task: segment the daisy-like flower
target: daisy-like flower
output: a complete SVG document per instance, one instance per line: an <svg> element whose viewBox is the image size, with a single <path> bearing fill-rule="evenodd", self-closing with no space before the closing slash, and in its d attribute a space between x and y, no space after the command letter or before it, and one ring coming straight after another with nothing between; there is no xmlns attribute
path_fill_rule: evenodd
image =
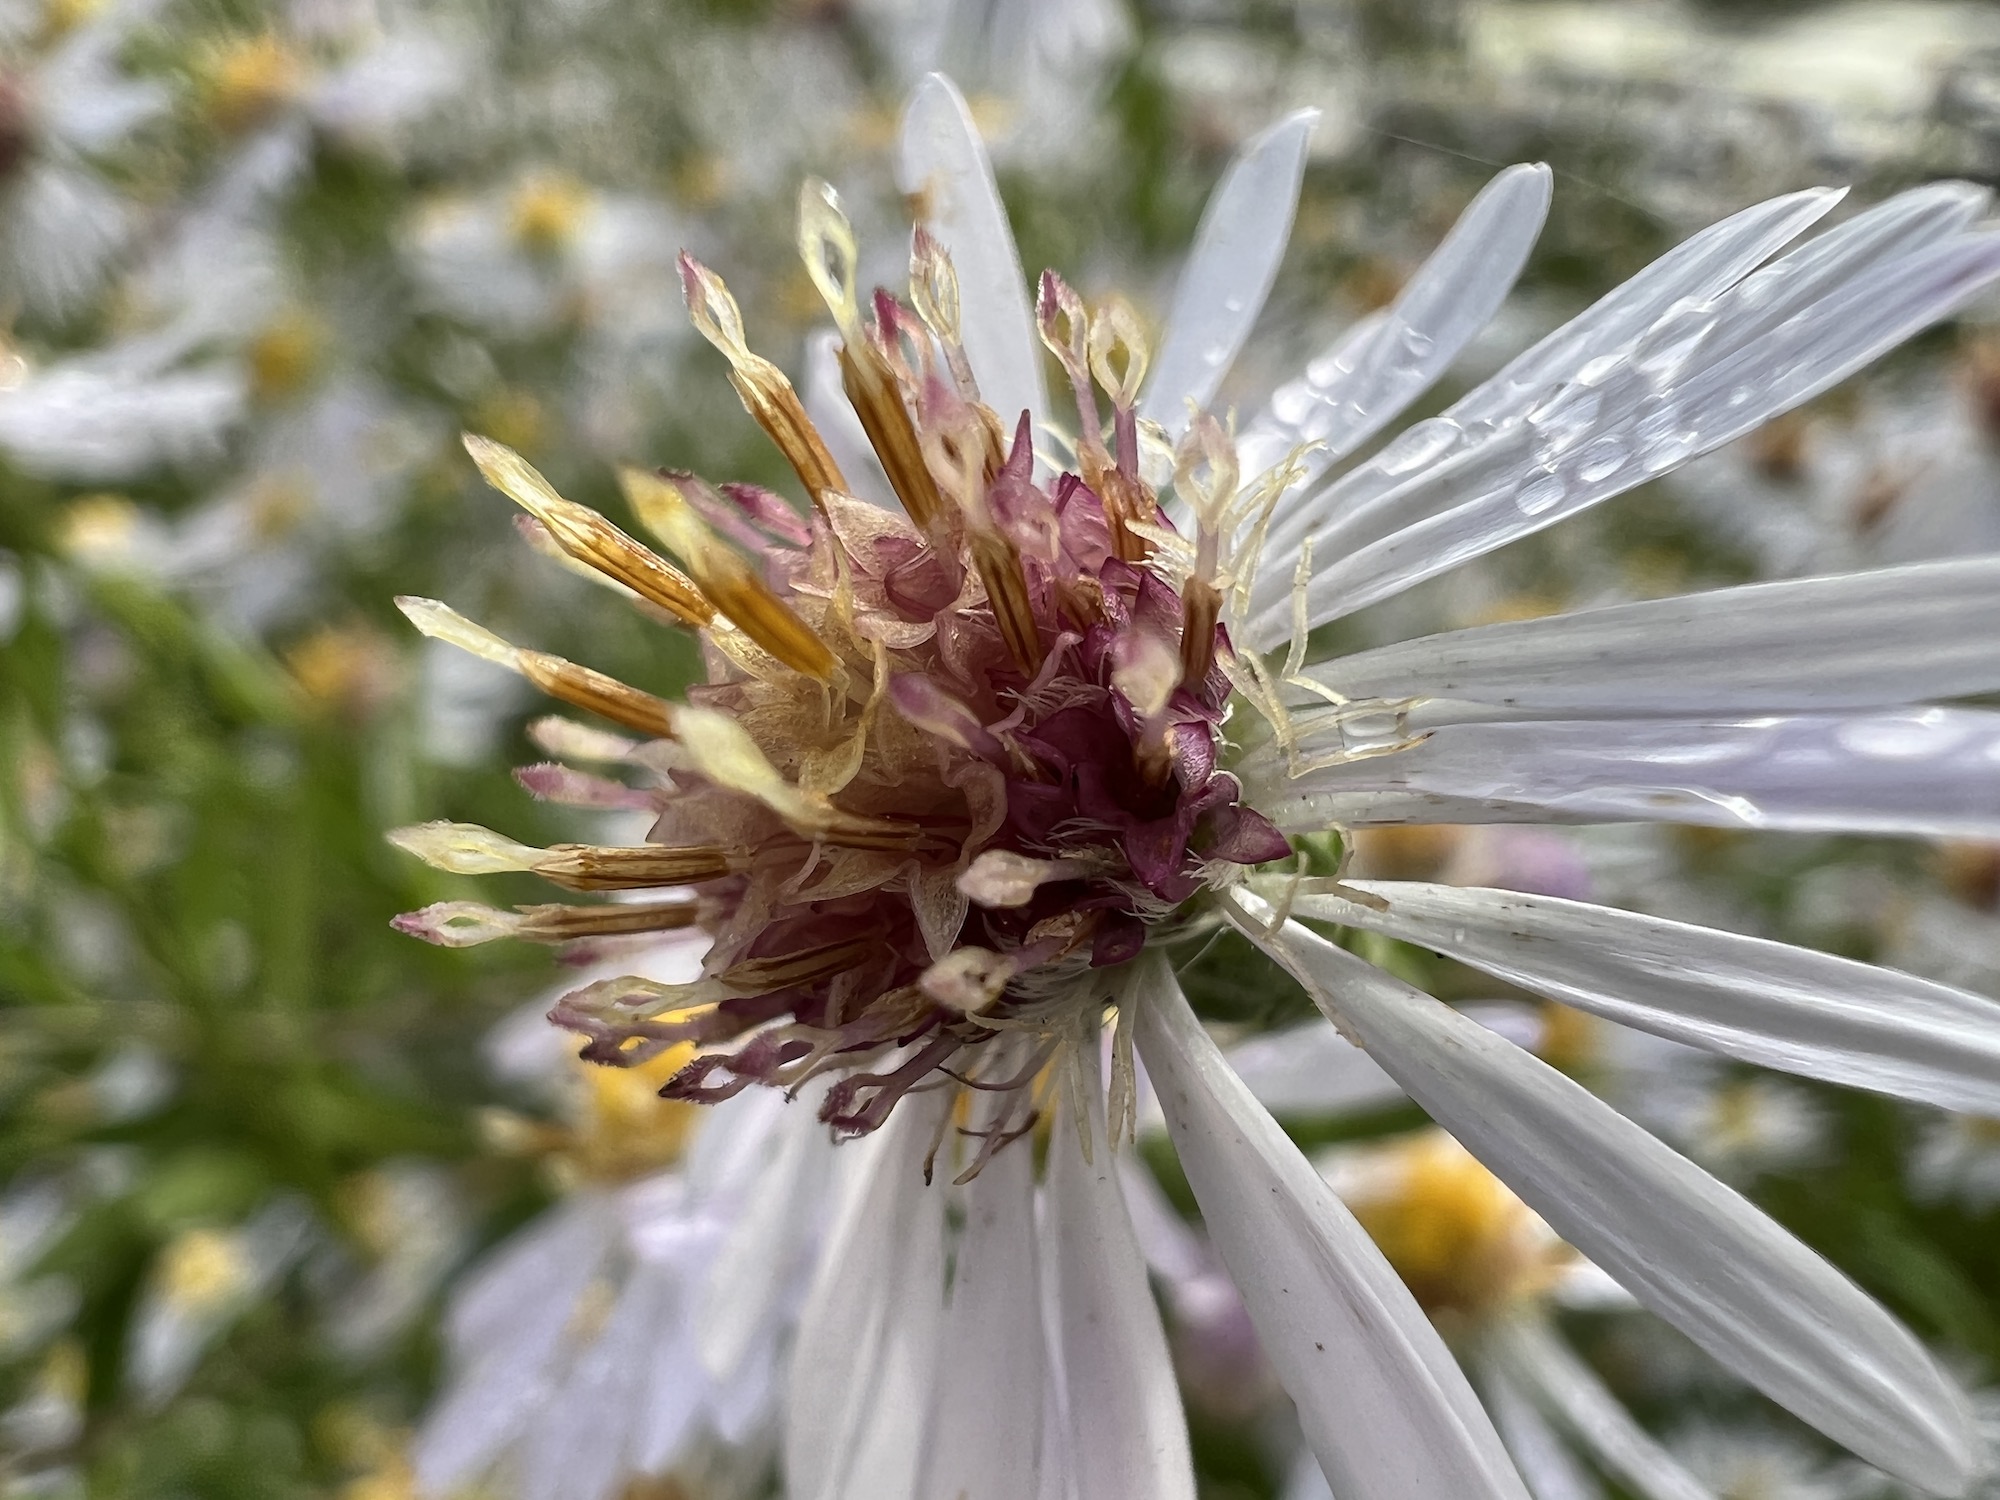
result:
<svg viewBox="0 0 2000 1500"><path fill-rule="evenodd" d="M1594 1494L1593 1470L1608 1475L1648 1500L1700 1500L1705 1491L1637 1422L1592 1370L1568 1347L1550 1314L1557 1307L1617 1306L1619 1291L1551 1234L1545 1224L1448 1135L1430 1129L1399 1138L1337 1149L1320 1158L1320 1167L1467 1366L1529 1489L1540 1500ZM1324 1478L1310 1470L1292 1487L1292 1500L1327 1494Z"/></svg>
<svg viewBox="0 0 2000 1500"><path fill-rule="evenodd" d="M808 1248L819 1228L827 1142L809 1116L760 1091L713 1112L655 1100L653 1090L674 1068L673 1053L635 1070L602 1070L568 1058L536 1008L498 1027L490 1045L497 1071L557 1097L559 1123L496 1116L494 1133L509 1145L543 1154L565 1192L556 1204L491 1252L455 1291L445 1322L449 1378L407 1455L417 1494L442 1496L475 1493L524 1500L609 1500L653 1479L686 1478L719 1464L742 1473L740 1486L694 1486L699 1494L750 1492L769 1466L780 1332L795 1307ZM687 979L698 971L701 945L680 934L624 959L660 978Z"/></svg>
<svg viewBox="0 0 2000 1500"><path fill-rule="evenodd" d="M1191 1467L1160 1328L1113 1166L1143 1058L1207 1225L1327 1478L1342 1497L1515 1496L1522 1482L1452 1355L1350 1212L1231 1071L1175 982L1175 946L1233 926L1291 972L1332 1020L1572 1246L1745 1379L1872 1462L1939 1493L1961 1492L1982 1460L1962 1398L1913 1337L1836 1270L1735 1194L1545 1064L1304 925L1307 919L1422 944L1571 1006L1736 1058L1958 1109L1991 1108L2000 1082L2000 1008L1977 996L1811 952L1540 895L1315 874L1326 831L1390 823L1638 820L1966 835L2000 824L2000 716L1907 704L1994 688L1995 558L1769 585L1456 632L1308 665L1310 631L1610 497L1822 390L2000 278L2000 235L1972 229L1986 196L1958 183L1920 188L1784 252L1840 195L1812 190L1758 205L1695 236L1455 403L1356 464L1347 462L1442 373L1503 299L1541 224L1551 185L1541 166L1503 172L1400 294L1238 429L1204 410L1249 334L1287 238L1312 120L1295 115L1252 142L1215 193L1156 350L1126 304L1087 305L1053 272L1031 297L964 101L933 77L905 115L899 173L921 210L908 297L859 295L853 238L829 188L804 193L801 247L838 324L840 380L869 447L850 449L746 338L722 279L684 260L692 316L800 480L807 513L760 489L629 469L626 495L678 564L561 496L512 452L470 439L487 478L529 510L537 539L704 641L710 680L674 703L486 632L435 601L403 601L414 622L643 737L545 730L543 741L656 778L647 844L532 848L477 827L436 823L398 833L401 846L453 872L532 871L573 890L692 888L646 905L436 906L401 921L446 944L698 926L712 942L695 982L598 981L555 1007L594 1061L632 1068L689 1043L701 1051L663 1090L685 1102L814 1085L825 1124L862 1143L795 1335L784 1456L793 1495L1191 1496ZM544 793L600 805L635 789L559 768L534 773ZM1037 449L1051 424L1036 334L1061 367L1074 435ZM1056 1115L1041 1183L1026 1136L1044 1109Z"/></svg>

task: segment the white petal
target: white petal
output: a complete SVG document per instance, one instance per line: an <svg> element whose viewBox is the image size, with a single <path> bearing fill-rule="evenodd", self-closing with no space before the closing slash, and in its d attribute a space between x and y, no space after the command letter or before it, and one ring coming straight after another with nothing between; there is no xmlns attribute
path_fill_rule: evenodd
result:
<svg viewBox="0 0 2000 1500"><path fill-rule="evenodd" d="M1563 1344L1552 1329L1538 1319L1516 1318L1492 1330L1484 1341L1489 1356L1523 1387L1593 1454L1600 1466L1643 1500L1714 1500L1713 1496L1653 1439L1582 1361Z"/></svg>
<svg viewBox="0 0 2000 1500"><path fill-rule="evenodd" d="M1446 724L1406 750L1331 765L1290 780L1274 756L1259 756L1242 767L1253 805L1288 831L1371 824L1662 821L1725 827L2000 839L2000 712L1925 708L1851 716L1779 716L1751 719L1575 720Z"/></svg>
<svg viewBox="0 0 2000 1500"><path fill-rule="evenodd" d="M1036 1500L1040 1482L1040 1435L1046 1395L1045 1359L1034 1218L1033 1155L1026 1141L1001 1149L963 1191L964 1231L958 1243L949 1306L943 1324L923 1478L917 1494L971 1500Z"/></svg>
<svg viewBox="0 0 2000 1500"><path fill-rule="evenodd" d="M1084 1062L1091 1081L1085 1104L1093 1160L1084 1162L1075 1123L1060 1111L1051 1139L1047 1167L1047 1237L1054 1298L1056 1354L1061 1361L1068 1419L1065 1445L1077 1500L1192 1500L1195 1494L1188 1440L1167 1344L1119 1186L1115 1157L1106 1138L1095 1051L1087 1050Z"/></svg>
<svg viewBox="0 0 2000 1500"><path fill-rule="evenodd" d="M599 1194L580 1194L500 1249L455 1302L446 1326L455 1361L465 1366L429 1413L412 1446L411 1460L422 1493L444 1495L474 1477L519 1433L521 1423L546 1402L564 1357L564 1337L580 1299L615 1244L616 1223Z"/></svg>
<svg viewBox="0 0 2000 1500"><path fill-rule="evenodd" d="M1549 1066L1293 922L1267 933L1268 906L1241 895L1233 914L1249 935L1297 976L1330 1017L1338 1014L1409 1093L1568 1241L1724 1364L1793 1412L1867 1460L1915 1483L1956 1495L1975 1471L1977 1447L1964 1401L1913 1337L1844 1276L1743 1199Z"/></svg>
<svg viewBox="0 0 2000 1500"><path fill-rule="evenodd" d="M919 217L951 255L959 283L962 341L983 400L998 413L1009 431L1025 408L1039 431L1046 419L1046 398L1041 365L1042 351L1016 246L986 153L963 97L946 77L931 73L913 91L901 126L897 164L898 187L920 203Z"/></svg>
<svg viewBox="0 0 2000 1500"><path fill-rule="evenodd" d="M1314 547L1329 563L1316 569L1309 590L1308 623L1323 624L1559 521L1749 431L1825 389L1952 312L2000 276L2000 233L1969 233L1926 248L1854 279L1713 365L1698 357L1667 380L1648 370L1637 346L1591 384L1575 383L1466 462L1431 469L1366 512L1319 532ZM1290 601L1258 616L1252 643L1266 648L1290 629ZM1727 309L1715 324L1726 329Z"/></svg>
<svg viewBox="0 0 2000 1500"><path fill-rule="evenodd" d="M1541 1414L1504 1372L1489 1363L1477 1367L1477 1382L1484 1401L1508 1449L1537 1500L1603 1500L1603 1492Z"/></svg>
<svg viewBox="0 0 2000 1500"><path fill-rule="evenodd" d="M1246 478L1256 477L1303 443L1321 445L1304 458L1306 479L1319 474L1383 428L1435 381L1498 311L1524 264L1544 222L1551 195L1551 173L1545 165L1513 165L1493 179L1468 206L1445 239L1409 280L1391 307L1369 319L1315 359L1302 377L1278 389L1238 440L1239 458ZM1438 436L1415 429L1400 440L1406 453Z"/></svg>
<svg viewBox="0 0 2000 1500"><path fill-rule="evenodd" d="M1139 416L1159 423L1176 442L1189 421L1188 402L1206 409L1248 336L1267 297L1289 239L1311 132L1320 111L1308 109L1293 113L1246 144L1210 196L1177 289L1139 406Z"/></svg>
<svg viewBox="0 0 2000 1500"><path fill-rule="evenodd" d="M1276 1114L1321 1117L1379 1110L1405 1101L1401 1088L1361 1050L1316 1019L1238 1043L1227 1050L1229 1066L1266 1110Z"/></svg>
<svg viewBox="0 0 2000 1500"><path fill-rule="evenodd" d="M867 1154L857 1167L800 1317L793 1353L784 1447L787 1492L797 1500L905 1500L912 1492L943 1293L943 1188L926 1185L922 1168L949 1096L937 1093L906 1098L874 1137L844 1149Z"/></svg>
<svg viewBox="0 0 2000 1500"><path fill-rule="evenodd" d="M839 334L825 330L814 333L807 341L802 399L808 416L820 434L855 497L888 509L894 505L894 494L880 462L844 392L838 360Z"/></svg>
<svg viewBox="0 0 2000 1500"><path fill-rule="evenodd" d="M1558 898L1429 884L1361 881L1353 884L1388 901L1383 912L1331 897L1299 896L1297 912L1388 934L1452 956L1516 985L1617 1022L1742 1061L1974 1113L2000 1116L2000 1003L1931 981L1790 945Z"/></svg>
<svg viewBox="0 0 2000 1500"><path fill-rule="evenodd" d="M555 1396L534 1413L533 1431L522 1445L520 1500L606 1500L618 1491L628 1474L627 1459L653 1347L668 1330L663 1326L677 1294L669 1273L658 1267L643 1267L630 1274L606 1316L601 1332L580 1352Z"/></svg>
<svg viewBox="0 0 2000 1500"><path fill-rule="evenodd" d="M1182 996L1163 960L1153 959L1138 996L1139 1042L1205 1223L1248 1308L1267 1356L1295 1402L1309 1442L1335 1494L1347 1500L1473 1500L1485 1496L1525 1500L1526 1493L1477 1398L1433 1327L1359 1223L1228 1066Z"/></svg>
<svg viewBox="0 0 2000 1500"><path fill-rule="evenodd" d="M755 1172L739 1217L726 1233L696 1318L701 1362L716 1381L728 1381L763 1333L773 1325L779 1308L799 1274L811 1227L817 1216L831 1165L828 1130L817 1120L813 1101L803 1098L792 1100L776 1129L775 1152Z"/></svg>
<svg viewBox="0 0 2000 1500"><path fill-rule="evenodd" d="M1751 206L1687 239L1530 348L1444 413L1444 425L1431 430L1444 445L1427 462L1438 464L1506 436L1528 411L1594 358L1622 348L1679 303L1698 304L1717 297L1838 203L1845 190L1810 189ZM1392 446L1319 493L1289 502L1271 529L1272 550L1296 554L1298 540L1308 531L1374 504L1405 480L1408 460ZM1260 611L1284 597L1291 577L1266 568L1255 594Z"/></svg>
<svg viewBox="0 0 2000 1500"><path fill-rule="evenodd" d="M1566 710L1578 716L1755 712L1900 704L2000 689L2000 660L1989 643L2000 636L2000 555L1915 564L1846 575L1782 581L1451 631L1360 653L1308 668L1305 675L1349 698L1445 698L1538 713Z"/></svg>

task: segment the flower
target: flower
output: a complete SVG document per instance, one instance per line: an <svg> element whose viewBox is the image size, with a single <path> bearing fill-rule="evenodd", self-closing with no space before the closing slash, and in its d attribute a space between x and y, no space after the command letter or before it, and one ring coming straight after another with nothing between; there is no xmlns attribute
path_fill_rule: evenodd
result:
<svg viewBox="0 0 2000 1500"><path fill-rule="evenodd" d="M806 1251L817 1232L826 1143L804 1111L785 1110L764 1091L712 1112L658 1101L652 1091L678 1060L668 1053L654 1067L622 1071L584 1066L564 1055L542 1017L546 1002L497 1028L489 1047L497 1072L556 1096L564 1124L498 1117L494 1133L517 1147L545 1152L566 1190L560 1201L491 1252L455 1290L445 1321L449 1377L407 1455L417 1494L454 1496L476 1480L517 1499L609 1500L642 1476L705 1477L700 1493L751 1493L769 1461L779 1331L797 1298ZM679 935L623 959L664 977L687 977L699 967L699 944Z"/></svg>
<svg viewBox="0 0 2000 1500"><path fill-rule="evenodd" d="M1544 1500L1592 1491L1579 1472L1580 1459L1639 1493L1660 1500L1693 1500L1704 1491L1644 1430L1584 1361L1568 1347L1550 1314L1555 1308L1616 1305L1617 1289L1548 1232L1548 1227L1449 1136L1430 1129L1384 1141L1334 1150L1319 1159L1322 1170L1468 1366L1529 1489ZM1307 1475L1324 1495L1326 1482L1315 1473Z"/></svg>
<svg viewBox="0 0 2000 1500"><path fill-rule="evenodd" d="M626 498L678 563L568 500L504 447L467 440L485 476L530 512L533 535L661 618L701 632L710 680L676 703L488 633L434 600L401 601L414 623L643 738L545 725L542 744L653 778L644 790L558 767L527 774L557 801L643 798L658 816L644 845L531 847L471 825L427 824L393 838L454 873L531 871L573 891L693 889L645 904L438 905L398 921L443 944L698 928L712 940L699 980L594 982L555 1008L594 1061L632 1068L688 1044L702 1049L663 1090L681 1101L820 1087L819 1118L860 1145L794 1338L784 1448L793 1495L1031 1494L1044 1477L1095 1494L1191 1495L1191 1469L1163 1337L1114 1168L1142 1057L1210 1233L1337 1494L1522 1496L1506 1451L1446 1346L1352 1215L1232 1071L1175 982L1176 947L1233 927L1293 975L1330 1019L1566 1241L1739 1375L1872 1462L1935 1492L1962 1491L1981 1460L1965 1401L1907 1330L1758 1210L1556 1071L1307 926L1307 920L1422 945L1573 1007L1735 1058L1956 1109L1990 1108L2000 1076L2000 1007L1978 996L1821 954L1533 893L1342 878L1325 833L1393 823L1632 821L1969 835L1999 822L2000 717L1908 703L1992 690L1996 558L1774 584L1474 628L1309 665L1309 632L1635 485L1817 393L2000 277L2000 235L1971 229L1986 195L1958 183L1918 188L1781 255L1840 195L1805 191L1743 211L1672 251L1440 414L1328 478L1437 378L1503 299L1539 228L1551 190L1546 168L1502 172L1402 292L1237 430L1206 413L1272 282L1303 170L1310 113L1253 140L1213 197L1156 351L1127 304L1086 304L1052 272L1030 297L970 114L946 80L916 91L900 136L902 182L921 208L908 302L856 288L857 247L829 187L803 194L800 244L839 328L838 373L868 450L754 351L722 279L684 259L689 308L811 501L805 516L765 490L631 468ZM1077 427L1051 446L1036 333L1065 373ZM1021 1137L1054 1115L1043 1182Z"/></svg>

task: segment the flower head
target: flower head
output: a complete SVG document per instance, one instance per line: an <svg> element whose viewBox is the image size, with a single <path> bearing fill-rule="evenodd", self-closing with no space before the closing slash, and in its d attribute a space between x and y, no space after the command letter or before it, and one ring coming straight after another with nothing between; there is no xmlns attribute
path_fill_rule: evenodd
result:
<svg viewBox="0 0 2000 1500"><path fill-rule="evenodd" d="M712 941L698 979L598 981L556 1006L597 1061L630 1067L692 1044L669 1096L713 1100L761 1083L822 1090L821 1118L865 1144L799 1319L784 1442L789 1486L800 1495L1028 1494L1066 1470L1082 1493L1193 1494L1158 1318L1109 1153L1132 1114L1142 1059L1213 1240L1337 1494L1521 1497L1521 1480L1452 1356L1360 1225L1233 1072L1177 986L1169 944L1228 924L1292 973L1326 1016L1568 1243L1751 1383L1873 1462L1942 1493L1964 1488L1980 1457L1965 1403L1906 1329L1756 1209L1563 1075L1328 938L1328 927L1416 943L1572 1008L1734 1058L1955 1109L1991 1110L2000 1094L2000 1007L1976 995L1824 955L1530 892L1348 878L1291 842L1374 825L1638 820L1969 836L2000 832L2000 716L1928 702L1990 691L2000 565L1988 558L1765 585L1478 627L1309 664L1312 630L1611 497L1819 392L2000 277L2000 235L1970 227L1986 197L1958 183L1919 188L1780 255L1839 195L1805 192L1745 210L1660 259L1446 410L1352 462L1450 363L1501 302L1547 210L1546 168L1502 172L1403 291L1237 429L1208 409L1275 275L1303 168L1309 115L1254 140L1217 190L1157 345L1120 302L1090 306L1053 273L1029 291L964 101L936 77L917 90L901 134L902 185L922 207L906 294L860 295L854 239L829 189L807 186L799 239L837 328L803 394L748 342L722 279L683 257L686 300L751 415L792 465L806 505L677 472L627 471L627 499L671 557L562 497L510 451L472 439L481 470L530 514L529 538L704 641L709 679L678 704L493 635L433 601L403 601L416 624L643 738L544 725L543 744L659 779L645 788L554 767L526 773L532 790L597 807L643 799L657 819L645 845L529 847L480 828L427 824L396 839L448 871L532 871L574 891L661 890L644 903L432 908L400 920L438 942L515 935L551 942L695 925ZM1033 1152L1007 1148L1045 1105L1064 1114L1039 1185ZM1050 422L1037 339L1065 376L1075 427ZM1099 1034L1115 1011L1107 1102Z"/></svg>

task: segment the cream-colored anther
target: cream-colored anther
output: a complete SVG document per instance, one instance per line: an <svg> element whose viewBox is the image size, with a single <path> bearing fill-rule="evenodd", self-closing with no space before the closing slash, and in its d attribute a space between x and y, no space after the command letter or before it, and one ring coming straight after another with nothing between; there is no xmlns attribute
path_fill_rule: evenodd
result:
<svg viewBox="0 0 2000 1500"><path fill-rule="evenodd" d="M821 179L809 178L802 184L799 205L798 245L808 272L846 340L861 337L861 318L857 290L858 243L835 190Z"/></svg>
<svg viewBox="0 0 2000 1500"><path fill-rule="evenodd" d="M1141 321L1134 307L1122 297L1113 295L1103 303L1089 322L1089 363L1097 383L1122 411L1135 406L1149 366L1150 350Z"/></svg>
<svg viewBox="0 0 2000 1500"><path fill-rule="evenodd" d="M816 504L829 492L848 494L850 488L788 379L776 365L748 349L739 308L721 278L683 251L679 259L685 296L694 327L730 361L732 383L749 414L775 443L796 472Z"/></svg>
<svg viewBox="0 0 2000 1500"><path fill-rule="evenodd" d="M555 545L570 558L602 573L685 623L698 627L712 619L714 610L691 581L595 511L561 496L538 471L512 450L489 439L466 432L461 441L486 480L540 522Z"/></svg>
<svg viewBox="0 0 2000 1500"><path fill-rule="evenodd" d="M425 637L438 640L510 670L520 671L520 650L492 632L462 616L440 601L416 596L396 596L393 603Z"/></svg>

